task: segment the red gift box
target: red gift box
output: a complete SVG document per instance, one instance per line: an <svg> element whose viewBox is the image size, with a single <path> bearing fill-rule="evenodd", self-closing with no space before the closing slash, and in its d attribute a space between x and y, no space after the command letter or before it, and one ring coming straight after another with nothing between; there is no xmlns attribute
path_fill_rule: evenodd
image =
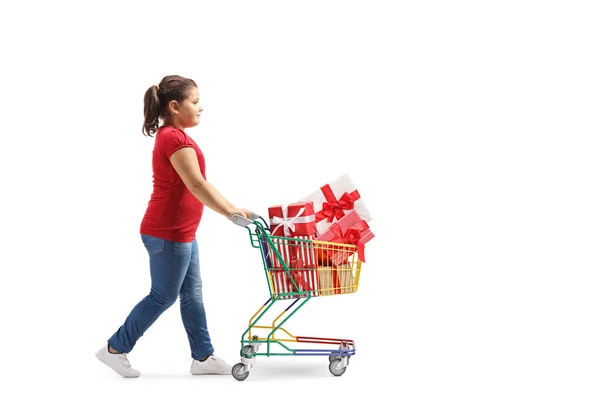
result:
<svg viewBox="0 0 600 400"><path fill-rule="evenodd" d="M336 248L332 244L327 251L327 255L333 264L337 266L342 263L346 262L350 255L357 251L359 259L365 263L364 248L365 244L374 237L373 232L369 229L369 225L359 215L354 209L338 221L330 226L329 230L318 237L319 241L356 245L356 250L351 250L343 248Z"/></svg>
<svg viewBox="0 0 600 400"><path fill-rule="evenodd" d="M314 208L312 200L307 202L300 202L287 205L279 205L268 208L271 235L275 236L294 237L301 237L299 236L311 237L316 234L316 226Z"/></svg>
<svg viewBox="0 0 600 400"><path fill-rule="evenodd" d="M275 289L276 293L293 292L298 291L290 279L293 279L299 291L313 291L316 287L316 279L314 255L311 243L303 240L284 239L273 238L275 247L280 254L283 261L288 266L290 274L288 275L279 259L273 253L274 264L273 274Z"/></svg>
<svg viewBox="0 0 600 400"><path fill-rule="evenodd" d="M314 276L313 278L314 270L314 261L309 260L309 256L312 256L308 246L305 245L300 247L291 247L287 258L290 260L288 263L292 277L301 291L309 291L314 289ZM291 291L295 290L292 283L290 281L290 289Z"/></svg>

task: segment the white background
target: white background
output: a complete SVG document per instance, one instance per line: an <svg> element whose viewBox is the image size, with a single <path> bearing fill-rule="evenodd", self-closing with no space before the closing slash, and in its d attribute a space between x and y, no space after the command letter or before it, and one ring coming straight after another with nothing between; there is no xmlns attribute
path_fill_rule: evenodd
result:
<svg viewBox="0 0 600 400"><path fill-rule="evenodd" d="M1 235L1 390L13 391L9 398L194 398L209 394L332 398L341 394L373 395L389 389L389 397L407 399L598 399L600 370L599 175L598 138L600 97L599 14L592 1L255 1L245 1L81 2L9 2L1 6ZM294 201L348 171L373 215L375 238L369 245L358 293L311 300L287 326L293 334L354 338L358 349L344 377L332 378L324 358L261 358L245 383L226 376L198 377L189 375L189 348L176 303L148 330L129 357L143 375L137 380L120 379L93 356L149 289L148 257L137 232L151 191L151 151L154 140L141 135L144 91L167 74L181 74L197 81L204 110L200 126L188 131L206 153L208 179L234 204L265 214L270 205ZM250 247L246 231L207 209L198 232L208 321L218 356L236 363L240 337L250 316L269 297L258 252Z"/></svg>

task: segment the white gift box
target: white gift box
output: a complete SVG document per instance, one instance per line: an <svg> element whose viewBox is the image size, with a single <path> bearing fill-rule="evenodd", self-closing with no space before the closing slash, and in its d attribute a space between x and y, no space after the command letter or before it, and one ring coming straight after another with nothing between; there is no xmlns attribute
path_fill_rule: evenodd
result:
<svg viewBox="0 0 600 400"><path fill-rule="evenodd" d="M347 173L339 178L324 185L318 190L300 201L312 201L314 205L314 209L316 218L317 237L327 231L332 224L353 210L355 210L362 219L369 222L372 218L365 204L350 177Z"/></svg>

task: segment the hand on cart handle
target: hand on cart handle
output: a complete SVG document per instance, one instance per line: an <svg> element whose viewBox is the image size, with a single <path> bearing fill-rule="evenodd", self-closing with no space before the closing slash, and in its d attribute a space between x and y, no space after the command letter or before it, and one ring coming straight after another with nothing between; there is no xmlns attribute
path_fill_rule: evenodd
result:
<svg viewBox="0 0 600 400"><path fill-rule="evenodd" d="M242 210L245 211L249 214L250 219L246 218L244 215L238 214L236 213L232 215L231 220L236 224L240 226L244 226L244 227L250 224L255 220L261 217L257 214L247 210Z"/></svg>
<svg viewBox="0 0 600 400"><path fill-rule="evenodd" d="M250 218L251 211L241 208L232 207L227 210L228 218L228 219L233 220L233 216L236 215L241 215L242 217L249 218Z"/></svg>

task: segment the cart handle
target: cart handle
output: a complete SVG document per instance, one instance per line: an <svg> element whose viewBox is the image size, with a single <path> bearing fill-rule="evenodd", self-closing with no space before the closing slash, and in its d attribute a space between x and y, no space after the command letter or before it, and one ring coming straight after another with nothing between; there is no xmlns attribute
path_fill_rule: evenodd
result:
<svg viewBox="0 0 600 400"><path fill-rule="evenodd" d="M250 212L250 219L246 218L243 216L239 214L234 214L232 217L232 222L240 226L245 227L250 224L254 221L261 217L257 214L256 213Z"/></svg>

